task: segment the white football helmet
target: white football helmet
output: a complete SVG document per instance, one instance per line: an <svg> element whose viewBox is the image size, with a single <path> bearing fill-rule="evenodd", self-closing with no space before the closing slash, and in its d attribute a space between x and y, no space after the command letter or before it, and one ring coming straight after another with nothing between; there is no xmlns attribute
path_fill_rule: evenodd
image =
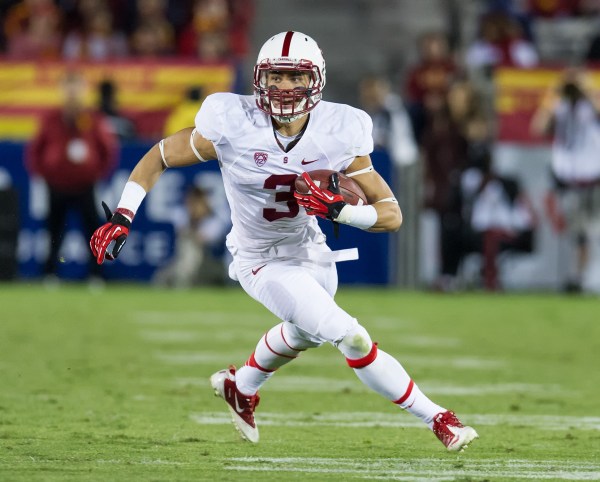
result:
<svg viewBox="0 0 600 482"><path fill-rule="evenodd" d="M260 110L274 117L277 121L289 123L305 115L316 106L322 97L322 91L326 82L326 75L325 62L320 48L312 38L300 32L289 31L280 33L267 40L259 52L254 72L254 91L257 105ZM267 86L267 78L269 71L296 71L308 73L310 77L308 88L282 89Z"/></svg>

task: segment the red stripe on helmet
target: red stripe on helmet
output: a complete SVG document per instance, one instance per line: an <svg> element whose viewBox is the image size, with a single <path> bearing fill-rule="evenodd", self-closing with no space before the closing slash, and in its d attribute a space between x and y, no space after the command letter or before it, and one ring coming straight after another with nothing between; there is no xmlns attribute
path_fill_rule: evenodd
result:
<svg viewBox="0 0 600 482"><path fill-rule="evenodd" d="M289 56L289 51L291 43L292 38L294 34L294 32L289 30L286 34L283 45L281 57L285 57Z"/></svg>

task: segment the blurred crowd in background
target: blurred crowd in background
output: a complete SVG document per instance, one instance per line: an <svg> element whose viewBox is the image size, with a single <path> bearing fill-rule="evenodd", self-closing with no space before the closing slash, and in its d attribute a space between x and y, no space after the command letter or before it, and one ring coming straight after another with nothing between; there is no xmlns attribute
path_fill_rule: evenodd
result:
<svg viewBox="0 0 600 482"><path fill-rule="evenodd" d="M157 0L4 0L0 8L0 13L4 19L1 40L1 49L9 58L24 60L42 60L73 59L97 61L128 57L155 58L171 56L183 56L207 62L217 62L245 57L249 50L249 30L251 26L253 13L253 2L244 0L181 0L177 1Z"/></svg>
<svg viewBox="0 0 600 482"><path fill-rule="evenodd" d="M535 249L535 236L541 214L560 218L557 212L539 213L518 180L494 171L494 148L498 128L495 108L494 71L501 67L531 69L549 61L541 55L534 27L538 20L586 18L593 22L600 14L600 2L593 0L479 0L479 15L473 37L461 42L451 31L423 31L414 47L417 57L400 72L367 72L357 85L355 104L373 116L375 146L386 151L397 170L419 165L421 209L434 213L438 226L439 268L429 287L447 292L461 288L459 272L462 261L471 253L480 253L480 287L491 290L501 289L497 260L505 250L531 254ZM0 53L8 60L110 61L116 59L188 59L208 63L254 63L251 38L257 8L253 0L4 0L0 7L1 28ZM563 288L580 292L589 254L586 227L598 218L597 187L600 171L582 169L582 176L557 179L555 195L548 198L547 206L561 206L562 191L590 190L580 197L578 206L588 205L586 221L571 228L578 255L573 267L566 273ZM569 105L586 102L595 110L594 92L583 85L586 81L582 66L600 60L600 27L577 58L549 59L557 65L578 65L579 71L569 70L547 89L556 96L551 101L548 93L542 107L552 114L558 108L567 84L577 89L577 96ZM107 118L118 141L136 139L135 124L114 105L115 86L108 82L99 85L101 111ZM193 123L193 117L206 93L199 87L191 84L179 105L174 105L163 131L164 136ZM154 277L158 283L179 286L199 282L189 273L184 280L173 279L174 270L165 268ZM573 157L572 163L600 163L584 159L591 149L589 144ZM194 201L205 202L204 191L189 191L184 208ZM178 224L189 240L189 220L198 217L189 213ZM552 136L551 130L538 130L531 135ZM238 93L250 93L250 84L237 87ZM569 223L556 222L557 230L569 228ZM73 145L66 144L66 155L73 155ZM223 224L214 227L222 240ZM574 135L567 142L586 142ZM97 183L107 172L99 169ZM210 279L224 282L220 274ZM199 210L207 217L210 209ZM49 251L56 258L58 248ZM565 128L577 128L575 122ZM565 207L561 216L569 216Z"/></svg>

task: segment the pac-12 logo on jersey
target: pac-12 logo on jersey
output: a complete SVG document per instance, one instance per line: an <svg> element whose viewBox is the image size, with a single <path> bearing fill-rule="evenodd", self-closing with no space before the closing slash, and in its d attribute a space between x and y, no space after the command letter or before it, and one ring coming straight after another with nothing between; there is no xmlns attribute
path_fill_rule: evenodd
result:
<svg viewBox="0 0 600 482"><path fill-rule="evenodd" d="M268 158L268 154L264 152L255 152L254 155L254 160L258 167L261 167L267 162Z"/></svg>

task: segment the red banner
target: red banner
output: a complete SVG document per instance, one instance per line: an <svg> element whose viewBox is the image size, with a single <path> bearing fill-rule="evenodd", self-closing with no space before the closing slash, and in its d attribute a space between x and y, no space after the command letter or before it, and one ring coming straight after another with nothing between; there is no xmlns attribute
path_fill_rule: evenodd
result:
<svg viewBox="0 0 600 482"><path fill-rule="evenodd" d="M85 100L88 105L93 106L98 104L98 92L96 87L101 81L110 80L115 84L117 103L121 112L133 121L140 136L147 138L161 138L166 115L183 99L186 90L192 87L200 87L204 95L221 91L230 91L234 82L234 68L229 65L201 65L190 62L166 61L149 61L98 63L83 63L47 62L43 63L0 61L0 138L27 139L36 131L40 114L49 109L59 107L61 100L59 83L67 70L79 70L91 86Z"/></svg>
<svg viewBox="0 0 600 482"><path fill-rule="evenodd" d="M560 76L564 69L541 68L537 69L525 69L501 68L495 71L495 86L496 90L495 107L499 123L498 140L502 142L509 142L533 144L540 143L546 143L550 139L537 137L531 134L530 124L532 117L548 90L557 84ZM588 77L594 87L600 88L600 71L588 71Z"/></svg>
<svg viewBox="0 0 600 482"><path fill-rule="evenodd" d="M526 70L506 68L500 68L495 73L496 92L495 105L499 123L498 140L506 142L533 143L546 142L546 139L532 136L530 130L531 119L547 90L557 81L560 71L548 69L530 69Z"/></svg>

